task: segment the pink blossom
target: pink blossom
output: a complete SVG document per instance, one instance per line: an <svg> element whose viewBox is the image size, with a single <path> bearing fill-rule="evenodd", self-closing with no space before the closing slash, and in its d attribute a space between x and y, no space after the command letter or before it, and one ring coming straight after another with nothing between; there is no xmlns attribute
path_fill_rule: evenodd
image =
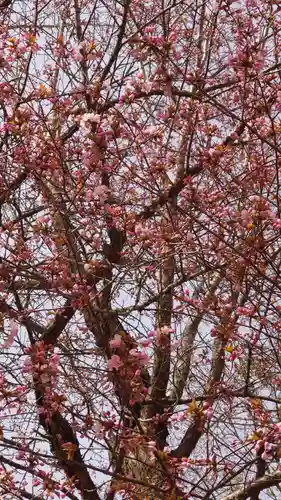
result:
<svg viewBox="0 0 281 500"><path fill-rule="evenodd" d="M281 227L281 219L277 218L276 217L273 221L273 228L278 229L280 229Z"/></svg>
<svg viewBox="0 0 281 500"><path fill-rule="evenodd" d="M81 117L80 121L80 125L83 127L90 127L90 124L93 123L99 123L101 118L100 115L93 113L86 113Z"/></svg>
<svg viewBox="0 0 281 500"><path fill-rule="evenodd" d="M142 346L143 347L149 347L147 346L151 345L152 341L152 339L142 339L144 340L140 340L139 342Z"/></svg>
<svg viewBox="0 0 281 500"><path fill-rule="evenodd" d="M247 210L242 210L241 213L241 217L243 226L245 227L252 222L252 218Z"/></svg>
<svg viewBox="0 0 281 500"><path fill-rule="evenodd" d="M26 391L27 389L27 387L25 386L17 386L15 390L19 393L22 393Z"/></svg>
<svg viewBox="0 0 281 500"><path fill-rule="evenodd" d="M169 337L170 333L174 332L175 331L167 326L162 326L164 327L158 328L155 332L155 341L157 345L165 344L167 340Z"/></svg>
<svg viewBox="0 0 281 500"><path fill-rule="evenodd" d="M256 443L255 448L255 450L257 453L264 444L264 441L262 440L258 440Z"/></svg>
<svg viewBox="0 0 281 500"><path fill-rule="evenodd" d="M264 445L264 448L266 452L270 452L274 447L274 445L273 444L268 442L267 440Z"/></svg>
<svg viewBox="0 0 281 500"><path fill-rule="evenodd" d="M142 83L142 90L147 93L149 93L151 91L153 84L152 82L146 82Z"/></svg>
<svg viewBox="0 0 281 500"><path fill-rule="evenodd" d="M110 341L110 345L114 350L114 348L118 348L120 347L122 342L122 338L119 334L115 334L114 338Z"/></svg>
<svg viewBox="0 0 281 500"><path fill-rule="evenodd" d="M139 361L141 365L147 365L150 360L150 359L146 352L144 351L139 352L137 349L131 349L128 353Z"/></svg>
<svg viewBox="0 0 281 500"><path fill-rule="evenodd" d="M93 197L93 191L91 189L87 189L85 193L85 197L87 201L91 201Z"/></svg>
<svg viewBox="0 0 281 500"><path fill-rule="evenodd" d="M162 132L160 127L158 126L150 126L145 129L144 132L146 135L154 137L158 135Z"/></svg>
<svg viewBox="0 0 281 500"><path fill-rule="evenodd" d="M207 420L211 420L211 419L213 415L213 409L214 408L210 407L208 409L204 411L205 417L206 415Z"/></svg>
<svg viewBox="0 0 281 500"><path fill-rule="evenodd" d="M110 191L108 187L104 185L100 185L95 188L93 192L93 196L94 198L98 198L100 202L101 203L103 204L107 199Z"/></svg>
<svg viewBox="0 0 281 500"><path fill-rule="evenodd" d="M53 366L57 366L59 364L60 360L59 354L57 353L53 354L52 355L50 358L50 361Z"/></svg>
<svg viewBox="0 0 281 500"><path fill-rule="evenodd" d="M280 422L276 424L275 427L278 433L281 433L281 422Z"/></svg>
<svg viewBox="0 0 281 500"><path fill-rule="evenodd" d="M109 360L107 364L109 370L111 371L114 369L118 370L123 366L123 362L121 360L119 356L114 354Z"/></svg>

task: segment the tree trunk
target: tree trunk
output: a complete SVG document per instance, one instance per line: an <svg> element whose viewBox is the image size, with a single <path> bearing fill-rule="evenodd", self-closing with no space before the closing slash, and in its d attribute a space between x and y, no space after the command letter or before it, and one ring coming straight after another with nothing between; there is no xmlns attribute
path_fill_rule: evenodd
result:
<svg viewBox="0 0 281 500"><path fill-rule="evenodd" d="M130 483L127 487L131 490L130 497L131 500L155 500L156 498L160 500L167 500L172 498L170 489L167 480L167 476L161 467L161 465L154 456L152 457L148 450L141 447L139 447L134 454L125 458L123 464L123 474L128 477L130 477L146 484L136 484ZM165 494L163 490L169 490Z"/></svg>

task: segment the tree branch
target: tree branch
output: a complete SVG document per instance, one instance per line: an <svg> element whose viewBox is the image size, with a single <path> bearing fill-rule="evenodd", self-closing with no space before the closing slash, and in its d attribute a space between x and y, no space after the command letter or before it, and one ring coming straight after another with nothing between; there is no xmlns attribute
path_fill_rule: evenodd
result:
<svg viewBox="0 0 281 500"><path fill-rule="evenodd" d="M170 334L164 334L163 343L155 347L153 373L150 394L151 399L156 401L165 397L170 373ZM172 287L160 295L158 303L158 312L157 327L161 330L162 327L171 327L173 299ZM161 287L163 291L173 283L175 263L174 258L170 248L168 248L161 269L162 272ZM167 423L163 421L153 425L155 436L159 449L163 449L166 443L167 433ZM156 402L155 404L147 408L146 414L146 418L150 419L157 414L161 415L163 412L163 407Z"/></svg>
<svg viewBox="0 0 281 500"><path fill-rule="evenodd" d="M119 52L122 46L122 41L125 31L127 20L127 18L129 10L130 2L129 0L125 0L124 4L124 8L122 21L119 32L116 44L111 56L106 66L103 71L103 72L101 76L101 82L103 82L107 76L110 70L112 65L117 58Z"/></svg>
<svg viewBox="0 0 281 500"><path fill-rule="evenodd" d="M184 328L182 340L182 345L181 350L178 357L178 362L175 368L174 379L174 387L171 392L172 393L168 396L172 399L176 400L181 398L185 387L189 372L190 368L190 364L192 355L192 347L200 324L203 319L205 313L206 312L202 311L195 317L193 321ZM210 289L206 295L204 301L206 304L210 302L218 286L222 279L222 274L214 279L211 285Z"/></svg>
<svg viewBox="0 0 281 500"><path fill-rule="evenodd" d="M220 326L220 333L219 330L217 336L214 340L213 345L212 364L208 381L205 389L207 393L212 393L213 389L221 380L225 365L225 346L228 340L228 331L230 327L233 328L238 319L238 315L230 313L222 318ZM171 452L171 455L177 457L189 457L194 450L204 430L205 421L205 417L200 407L195 414L192 424L190 425L177 448ZM233 297L233 307L235 307L238 301L239 293L237 292ZM247 300L247 296L242 295L239 303L242 307ZM208 403L212 404L213 399L211 398Z"/></svg>
<svg viewBox="0 0 281 500"><path fill-rule="evenodd" d="M60 310L55 316L53 321L42 336L41 340L43 340L45 344L50 345L50 344L54 345L58 339L64 329L68 323L75 313L75 309L71 305L73 299L68 299L65 304L63 310Z"/></svg>
<svg viewBox="0 0 281 500"><path fill-rule="evenodd" d="M77 487L80 491L83 499L88 500L100 500L95 484L93 482L82 457L79 446L79 442L73 429L67 420L57 411L50 415L48 423L45 417L41 412L39 415L39 422L46 432L49 441L51 446L51 451L57 459L60 465L69 479L77 478ZM38 388L38 384L35 380L35 386L36 404L40 409L44 403L44 388ZM63 443L70 443L73 447L73 458L69 458L67 451L62 448Z"/></svg>
<svg viewBox="0 0 281 500"><path fill-rule="evenodd" d="M4 300L0 300L0 312L6 314L10 318L15 320L21 324L25 325L33 331L39 334L43 333L44 329L44 327L35 321L31 318L24 316L18 311L17 311L7 304Z"/></svg>
<svg viewBox="0 0 281 500"><path fill-rule="evenodd" d="M260 493L262 491L271 487L279 484L281 480L281 472L279 471L266 476L261 477L255 481L250 483L246 486L241 488L230 494L223 497L222 500L245 500L251 496L251 495Z"/></svg>
<svg viewBox="0 0 281 500"><path fill-rule="evenodd" d="M12 467L16 470L21 470L31 475L39 478L42 479L42 477L39 472L38 472L29 466L25 466L17 462L15 462L7 458L2 455L0 455L0 462L1 462ZM72 500L78 500L77 496L74 495L66 489L62 488L63 493L69 498ZM54 488L59 488L60 484L61 483L57 482L50 477L48 477L48 483ZM31 497L35 499L34 495Z"/></svg>

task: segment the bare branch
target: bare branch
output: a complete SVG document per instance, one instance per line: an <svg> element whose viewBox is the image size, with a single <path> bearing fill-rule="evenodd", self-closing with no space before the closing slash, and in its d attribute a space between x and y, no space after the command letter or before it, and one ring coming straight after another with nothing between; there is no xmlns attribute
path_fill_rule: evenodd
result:
<svg viewBox="0 0 281 500"><path fill-rule="evenodd" d="M192 347L200 324L203 319L205 314L203 309L194 319L190 324L186 325L183 332L181 349L179 351L174 376L174 386L169 395L169 398L176 400L181 398L184 390L189 373L192 354ZM204 303L209 304L218 286L222 279L222 275L220 275L214 279L204 300Z"/></svg>
<svg viewBox="0 0 281 500"><path fill-rule="evenodd" d="M251 495L260 493L262 491L271 487L279 485L281 478L281 472L276 472L258 479L252 482L246 486L241 488L230 494L223 497L222 500L245 500L251 496Z"/></svg>

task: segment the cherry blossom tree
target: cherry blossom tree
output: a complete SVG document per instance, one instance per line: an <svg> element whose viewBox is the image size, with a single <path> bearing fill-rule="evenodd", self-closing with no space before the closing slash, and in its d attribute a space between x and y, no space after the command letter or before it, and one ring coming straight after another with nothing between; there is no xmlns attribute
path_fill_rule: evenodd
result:
<svg viewBox="0 0 281 500"><path fill-rule="evenodd" d="M94 500L131 499L193 499L226 500L280 498L281 484L281 279L281 217L280 192L281 142L281 10L278 0L29 0L0 0L0 495L4 500L61 498Z"/></svg>

